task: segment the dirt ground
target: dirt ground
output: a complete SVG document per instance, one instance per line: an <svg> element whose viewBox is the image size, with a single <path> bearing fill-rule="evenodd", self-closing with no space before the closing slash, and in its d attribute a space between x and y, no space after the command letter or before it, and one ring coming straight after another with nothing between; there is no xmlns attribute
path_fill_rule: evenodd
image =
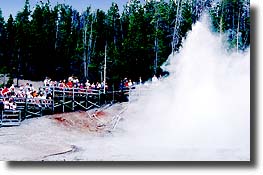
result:
<svg viewBox="0 0 263 175"><path fill-rule="evenodd" d="M48 118L55 122L58 126L60 126L64 128L77 130L82 132L95 133L103 133L109 130L110 130L111 125L114 117L118 112L118 108L122 108L120 104L116 104L118 105L114 105L114 107L108 105L101 109L95 109L87 111L82 111L67 113L58 114L50 116Z"/></svg>
<svg viewBox="0 0 263 175"><path fill-rule="evenodd" d="M119 103L117 104L105 106L99 109L94 109L87 111L83 111L59 114L30 119L23 121L21 125L17 127L4 127L0 128L0 160L7 161L31 161L52 160L52 157L60 155L69 154L77 151L78 147L79 137L83 137L86 139L93 139L97 137L104 137L112 127L112 121L118 112L125 108L127 104L123 103Z"/></svg>

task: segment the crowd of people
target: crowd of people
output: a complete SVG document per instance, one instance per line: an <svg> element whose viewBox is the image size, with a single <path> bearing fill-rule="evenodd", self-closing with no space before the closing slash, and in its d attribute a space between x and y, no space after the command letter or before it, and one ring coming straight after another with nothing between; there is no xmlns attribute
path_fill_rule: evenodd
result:
<svg viewBox="0 0 263 175"><path fill-rule="evenodd" d="M105 82L99 83L98 81L95 85L95 83L90 83L88 79L85 83L80 83L77 77L70 76L66 82L66 80L56 81L52 81L51 79L47 77L44 79L43 86L41 87L36 88L31 84L27 83L24 85L20 85L18 88L13 85L9 87L5 86L2 88L0 88L0 97L1 101L4 105L4 109L15 110L17 106L16 105L16 99L26 98L31 99L50 99L54 98L52 92L53 88L64 89L68 90L74 88L76 88L82 90L99 90L104 88L104 83ZM107 83L106 85L105 83L105 88L108 89Z"/></svg>
<svg viewBox="0 0 263 175"><path fill-rule="evenodd" d="M16 87L13 85L9 87L5 86L2 88L0 88L0 103L4 103L4 109L9 110L15 110L17 106L16 104L16 100L19 99L23 98L34 99L50 99L54 98L52 92L53 88L58 89L62 89L69 90L73 88L79 89L80 91L83 90L88 90L89 92L93 90L100 90L104 89L104 85L106 90L108 90L108 85L103 82L99 83L101 82L92 83L88 80L84 83L80 82L78 78L73 76L69 76L67 80L66 79L58 81L54 81L49 78L50 77L46 77L43 82L43 86L36 88L31 84L29 83L23 84L18 87Z"/></svg>
<svg viewBox="0 0 263 175"><path fill-rule="evenodd" d="M108 84L103 82L105 81L99 82L94 83L96 82L91 83L88 79L86 82L80 82L78 78L73 76L70 76L66 81L66 79L58 81L54 81L47 77L46 78L44 81L44 86L47 87L53 87L63 89L63 88L67 89L74 88L82 89L93 90L97 90L104 89L104 85L106 90L108 89Z"/></svg>
<svg viewBox="0 0 263 175"><path fill-rule="evenodd" d="M78 78L73 76L69 76L67 80L66 79L58 81L54 81L52 80L48 77L45 78L43 82L43 87L41 87L35 88L32 84L28 83L18 86L20 87L16 87L13 85L10 87L5 86L2 88L0 88L0 103L4 103L4 109L8 109L15 110L17 106L16 103L15 99L21 98L38 99L52 99L52 90L53 88L60 89L64 89L68 90L69 89L76 88L82 90L88 90L89 92L93 90L101 90L105 88L105 90L108 90L108 86L107 83L101 82L91 82L88 80L85 82L80 82ZM142 80L140 76L138 83L132 82L132 80L131 79L125 78L121 80L119 88L120 90L132 88L135 84L142 84ZM155 83L159 80L158 79L155 74L152 78L152 82Z"/></svg>
<svg viewBox="0 0 263 175"><path fill-rule="evenodd" d="M130 88L137 83L131 81L133 80L129 79L128 81L128 78L125 78L120 82L119 89L121 89L121 90Z"/></svg>
<svg viewBox="0 0 263 175"><path fill-rule="evenodd" d="M19 99L27 97L28 98L48 99L51 99L52 95L50 89L46 88L39 88L38 90L34 88L35 87L31 84L27 83L24 85L20 85L19 87L15 87L13 84L11 87L4 86L3 88L0 88L0 97L1 101L4 105L4 109L15 110L17 106L16 103L16 99Z"/></svg>

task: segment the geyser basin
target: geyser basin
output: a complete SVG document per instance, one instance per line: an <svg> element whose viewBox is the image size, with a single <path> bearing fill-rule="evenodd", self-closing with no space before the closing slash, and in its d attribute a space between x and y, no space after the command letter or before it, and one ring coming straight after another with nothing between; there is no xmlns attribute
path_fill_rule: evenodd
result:
<svg viewBox="0 0 263 175"><path fill-rule="evenodd" d="M1 146L6 149L0 149L0 160L62 160L72 161L81 160L85 161L94 160L116 161L123 160L128 161L132 160L155 161L161 160L188 161L198 160L213 161L229 160L234 161L250 161L250 63L249 52L242 54L227 54L224 50L220 37L214 35L210 32L206 18L201 22L197 22L185 41L182 48L178 54L170 56L164 68L171 73L168 77L150 87L151 91L141 92L141 96L136 100L130 102L127 110L122 114L122 118L114 132L103 135L92 135L74 127L66 127L47 117L39 119L27 120L22 126L14 128L1 128L0 133L2 141ZM115 110L120 111L120 107L113 106L111 110ZM84 121L80 121L81 127ZM66 154L57 154L62 152Z"/></svg>

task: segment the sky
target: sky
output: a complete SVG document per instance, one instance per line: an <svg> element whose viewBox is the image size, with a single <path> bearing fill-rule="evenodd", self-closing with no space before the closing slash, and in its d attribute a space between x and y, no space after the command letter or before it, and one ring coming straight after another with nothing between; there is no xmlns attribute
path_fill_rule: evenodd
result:
<svg viewBox="0 0 263 175"><path fill-rule="evenodd" d="M70 5L74 8L81 12L87 8L85 7L91 6L93 10L94 9L101 9L105 11L108 10L112 3L113 2L117 3L119 7L120 10L123 9L123 5L124 5L129 1L127 0L50 0L53 6L54 5L58 3L64 3ZM0 0L0 9L2 10L3 16L5 19L6 21L11 13L14 17L17 13L17 12L22 10L23 9L25 0ZM40 1L41 0L30 0L30 2L31 10L35 5L36 3ZM45 2L48 0L43 0L41 1Z"/></svg>

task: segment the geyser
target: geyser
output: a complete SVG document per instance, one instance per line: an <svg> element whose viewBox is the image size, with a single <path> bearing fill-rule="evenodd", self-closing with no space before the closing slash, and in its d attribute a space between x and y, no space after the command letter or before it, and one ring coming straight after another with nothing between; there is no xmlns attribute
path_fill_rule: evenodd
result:
<svg viewBox="0 0 263 175"><path fill-rule="evenodd" d="M188 35L179 53L169 57L163 68L170 73L169 77L163 80L146 96L140 98L137 102L130 105L129 109L124 115L126 120L119 126L125 129L129 138L134 141L127 151L139 153L133 149L141 149L141 155L133 156L148 160L150 155L155 159L160 160L250 160L250 62L249 51L241 54L233 53L231 54L226 52L221 38L212 33L209 29L208 19L206 16L202 21L195 24L192 31Z"/></svg>

